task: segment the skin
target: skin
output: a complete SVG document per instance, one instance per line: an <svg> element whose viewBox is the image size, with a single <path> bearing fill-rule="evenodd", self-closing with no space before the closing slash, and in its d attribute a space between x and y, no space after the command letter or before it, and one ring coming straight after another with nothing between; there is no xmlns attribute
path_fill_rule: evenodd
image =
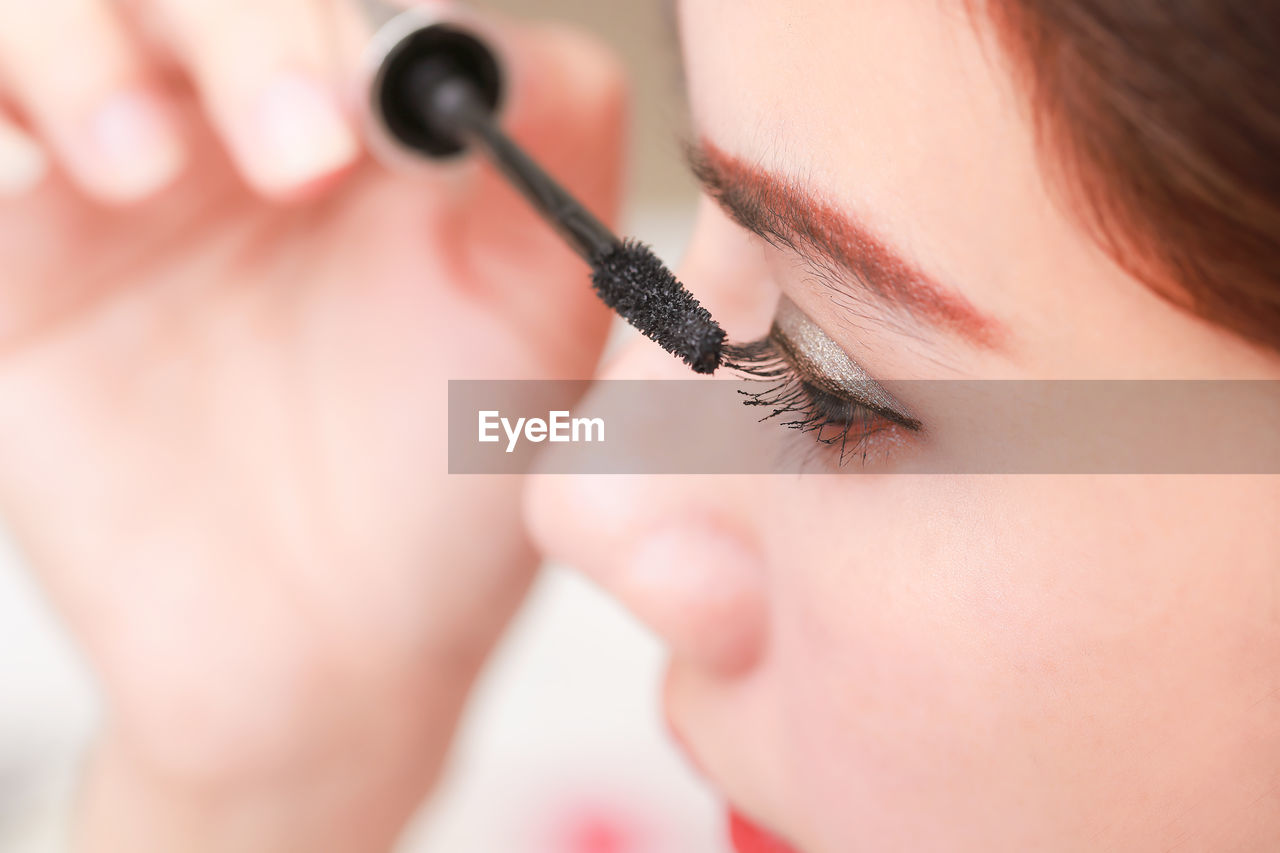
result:
<svg viewBox="0 0 1280 853"><path fill-rule="evenodd" d="M1280 551L1280 486L1272 476L914 476L735 478L539 478L527 497L528 516L541 548L587 573L657 631L671 648L667 714L698 765L739 809L806 853L911 850L1069 850L1272 849L1280 844ZM705 204L681 275L739 340L763 334L778 294L786 294L877 379L1012 378L1278 378L1280 360L1162 301L1095 247L1035 147L1025 102L991 33L954 4L683 0L680 14L695 125L702 138L756 170L803 182L1006 331L1000 347L979 346L868 297L836 296L786 253L748 235L710 202ZM609 364L607 377L683 378L681 370L640 340ZM928 396L907 400L936 441L971 427ZM906 452L927 461L937 447L916 442Z"/></svg>
<svg viewBox="0 0 1280 853"><path fill-rule="evenodd" d="M319 26L298 3L151 2L157 32L90 0L3 5L0 28L7 190L27 193L0 206L5 315L0 333L0 508L94 667L108 700L108 720L85 783L80 849L227 851L384 849L434 778L471 677L526 584L534 561L517 519L518 483L446 478L436 402L445 378L581 376L592 362L605 326L574 262L488 178L416 183L369 167L342 116L283 159L255 141L255 104L281 70L313 80ZM671 645L668 714L698 762L739 808L808 853L908 849L1270 849L1280 843L1276 482L1265 477L538 478L524 496L529 525L544 550L584 569ZM686 0L681 10L694 112L701 135L758 169L804 179L1010 332L1003 349L977 348L869 302L837 301L707 202L682 276L738 339L759 337L783 291L876 378L1277 377L1277 359L1163 303L1094 248L1043 177L1016 88L991 41L948 4ZM510 33L518 86L516 133L596 209L615 202L621 90L615 67L594 48L560 32ZM145 109L153 153L127 169L93 148L96 107L120 92L168 103ZM60 75L32 51L62 13L83 22L74 51L95 74ZM637 342L609 365L610 376L688 376L654 346ZM938 401L910 400L934 436L956 429ZM280 203L328 187L309 205Z"/></svg>
<svg viewBox="0 0 1280 853"><path fill-rule="evenodd" d="M459 482L447 476L443 406L449 378L589 377L609 322L579 261L487 170L394 174L368 162L338 90L310 62L323 53L318 3L156 2L143 8L78 0L0 4L0 64L7 137L26 140L0 160L9 197L0 201L0 513L92 666L106 705L103 730L89 759L76 827L76 849L87 851L350 851L387 849L435 781L469 685L538 564L520 522L520 482L509 477ZM602 216L617 207L625 97L618 65L594 43L564 29L497 25L494 35L511 66L511 131ZM252 143L263 115L234 109L278 89L278 73L301 103L299 75L315 88L305 114L273 114L286 150ZM70 74L44 65L40 52L59 20L73 20L71 54L86 60ZM93 130L105 124L131 144L104 153Z"/></svg>

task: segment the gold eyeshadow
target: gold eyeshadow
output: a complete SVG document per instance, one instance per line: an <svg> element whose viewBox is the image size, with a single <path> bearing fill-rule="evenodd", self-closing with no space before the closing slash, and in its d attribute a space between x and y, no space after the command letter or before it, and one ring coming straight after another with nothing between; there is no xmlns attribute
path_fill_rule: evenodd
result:
<svg viewBox="0 0 1280 853"><path fill-rule="evenodd" d="M897 416L905 422L915 422L913 418L904 411L904 407L896 400L791 300L784 296L779 302L770 337L801 379L824 392Z"/></svg>

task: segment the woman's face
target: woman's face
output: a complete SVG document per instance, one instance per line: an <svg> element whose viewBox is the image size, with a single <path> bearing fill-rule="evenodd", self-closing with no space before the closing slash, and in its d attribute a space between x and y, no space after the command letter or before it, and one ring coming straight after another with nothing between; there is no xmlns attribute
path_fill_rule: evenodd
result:
<svg viewBox="0 0 1280 853"><path fill-rule="evenodd" d="M1280 494L1275 478L1214 476L914 475L894 473L891 448L883 471L857 476L539 478L528 499L533 530L550 554L585 571L663 635L672 656L666 699L672 725L704 772L738 810L807 853L960 849L1259 849L1280 838ZM760 336L783 295L870 375L878 379L1277 377L1277 362L1163 301L1101 253L1052 186L1035 147L1026 103L996 41L959 1L685 0L680 9L691 101L710 176L787 206L770 221L803 228L808 215L843 237L857 276L825 259L823 276L793 251L750 234L707 200L681 277L740 340ZM611 364L606 376L686 378L682 368L648 342L636 342ZM933 438L951 430L945 406L906 400ZM931 449L906 433L900 450L920 456Z"/></svg>

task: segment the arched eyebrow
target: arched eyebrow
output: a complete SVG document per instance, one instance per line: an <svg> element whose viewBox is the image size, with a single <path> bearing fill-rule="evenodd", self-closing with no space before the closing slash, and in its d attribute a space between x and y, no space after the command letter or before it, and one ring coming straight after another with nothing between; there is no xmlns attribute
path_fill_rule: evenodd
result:
<svg viewBox="0 0 1280 853"><path fill-rule="evenodd" d="M707 194L743 227L776 246L786 248L816 268L835 270L838 285L856 299L871 295L887 307L901 309L917 322L955 335L983 349L1000 349L1007 333L1001 323L976 309L965 297L938 283L856 218L822 198L817 192L728 154L704 138L686 150L691 168Z"/></svg>

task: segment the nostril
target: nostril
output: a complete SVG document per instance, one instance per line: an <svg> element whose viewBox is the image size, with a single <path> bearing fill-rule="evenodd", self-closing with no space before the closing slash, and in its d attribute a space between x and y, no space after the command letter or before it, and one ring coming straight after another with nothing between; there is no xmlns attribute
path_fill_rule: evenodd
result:
<svg viewBox="0 0 1280 853"><path fill-rule="evenodd" d="M722 675L737 675L752 667L761 657L767 636L768 616L764 562L757 550L745 537L712 522L686 522L655 530L639 540L616 578L618 596L669 643L673 654Z"/></svg>

